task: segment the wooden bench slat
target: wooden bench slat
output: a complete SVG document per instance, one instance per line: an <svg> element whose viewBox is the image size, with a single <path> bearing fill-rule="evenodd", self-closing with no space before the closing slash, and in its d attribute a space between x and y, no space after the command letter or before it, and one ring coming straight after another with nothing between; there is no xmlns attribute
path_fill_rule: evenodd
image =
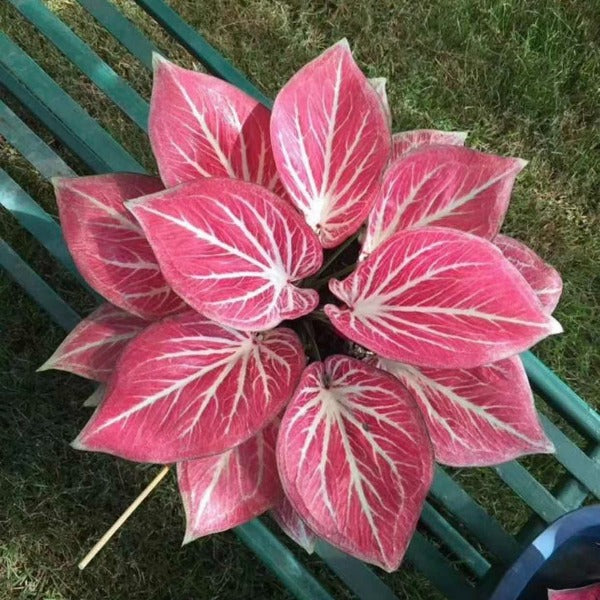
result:
<svg viewBox="0 0 600 600"><path fill-rule="evenodd" d="M544 522L549 523L564 515L567 511L566 507L552 495L550 491L534 478L529 471L516 461L499 465L493 468L499 476L538 516L542 518Z"/></svg>
<svg viewBox="0 0 600 600"><path fill-rule="evenodd" d="M66 331L70 331L80 320L79 315L17 254L10 245L0 238L0 265L24 290L41 308L45 310L56 323Z"/></svg>
<svg viewBox="0 0 600 600"><path fill-rule="evenodd" d="M61 229L57 222L28 195L16 182L0 169L0 205L10 212L23 227L38 239L43 246L65 267L74 274L80 277L65 244Z"/></svg>
<svg viewBox="0 0 600 600"><path fill-rule="evenodd" d="M72 134L76 132L77 137L84 143L94 150L95 154L108 166L108 171L118 171L143 172L141 165L117 142L77 103L24 52L20 47L15 44L4 34L0 33L0 63L7 72L52 112L55 116ZM49 127L55 123L44 123Z"/></svg>
<svg viewBox="0 0 600 600"><path fill-rule="evenodd" d="M0 99L0 134L17 150L46 178L54 176L75 176L75 172L38 136L5 104Z"/></svg>
<svg viewBox="0 0 600 600"><path fill-rule="evenodd" d="M491 552L503 563L511 564L519 553L519 546L515 539L507 533L497 520L488 514L469 494L440 467L436 465L435 477L429 494L443 505L453 515Z"/></svg>
<svg viewBox="0 0 600 600"><path fill-rule="evenodd" d="M378 600L399 600L395 594L367 564L344 553L322 540L318 540L315 551L329 567L348 587L360 600L370 600L374 598Z"/></svg>
<svg viewBox="0 0 600 600"><path fill-rule="evenodd" d="M85 144L46 106L17 79L0 64L0 87L4 87L46 127L68 148L82 160L94 172L105 172L110 170L108 166L100 157Z"/></svg>
<svg viewBox="0 0 600 600"><path fill-rule="evenodd" d="M116 39L149 70L152 70L152 52L159 52L155 45L147 39L135 25L130 21L113 5L105 0L77 0L82 7L90 14Z"/></svg>
<svg viewBox="0 0 600 600"><path fill-rule="evenodd" d="M38 0L8 0L12 5L46 37L102 91L128 116L142 129L146 128L148 117L148 103L132 88L68 27Z"/></svg>
<svg viewBox="0 0 600 600"><path fill-rule="evenodd" d="M134 0L142 8L190 52L199 59L209 72L229 82L255 98L269 108L272 106L272 101L268 98L214 48L193 28L189 25L174 11L161 0Z"/></svg>
<svg viewBox="0 0 600 600"><path fill-rule="evenodd" d="M296 559L293 555L259 519L255 519L234 529L236 536L256 554L262 561L283 583L290 592L299 600L335 600L324 588Z"/></svg>
<svg viewBox="0 0 600 600"><path fill-rule="evenodd" d="M550 369L529 351L521 355L528 376L535 391L546 400L548 404L585 435L597 442L600 442L600 415Z"/></svg>

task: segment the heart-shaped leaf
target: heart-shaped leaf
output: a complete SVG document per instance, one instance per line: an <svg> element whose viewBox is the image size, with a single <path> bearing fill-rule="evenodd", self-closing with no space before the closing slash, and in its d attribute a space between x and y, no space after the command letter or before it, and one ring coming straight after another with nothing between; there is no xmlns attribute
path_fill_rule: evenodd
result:
<svg viewBox="0 0 600 600"><path fill-rule="evenodd" d="M317 232L324 247L329 248L336 246L358 229L373 205L381 174L388 160L391 146L391 137L386 113L378 95L355 63L346 40L342 40L298 71L282 89L275 100L271 122L271 137L275 160L280 177L292 201L304 215L308 224Z"/></svg>
<svg viewBox="0 0 600 600"><path fill-rule="evenodd" d="M71 178L57 178L53 180L63 233L69 249L81 274L93 288L112 303L128 312L149 320L154 320L183 309L184 304L168 285L162 275L154 254L143 233L142 229L124 206L126 200L150 194L162 189L162 184L158 178L138 174L119 173L105 175Z"/></svg>
<svg viewBox="0 0 600 600"><path fill-rule="evenodd" d="M276 504L283 494L279 480L275 457L275 444L277 433L277 424L273 423L242 444L223 453L196 460L181 462L177 465L178 482L186 516L186 529L184 544L206 535L227 530L242 524L258 516Z"/></svg>
<svg viewBox="0 0 600 600"><path fill-rule="evenodd" d="M409 391L417 402L425 419L437 462L456 467L496 465L530 453L550 453L555 449L541 427L533 401L533 396L521 360L516 356L492 364L471 369L433 369L413 367L381 358L375 364L396 376Z"/></svg>
<svg viewBox="0 0 600 600"><path fill-rule="evenodd" d="M277 461L284 489L294 508L316 534L351 555L391 571L398 567L414 530L433 475L433 454L424 423L415 403L400 383L388 374L364 362L345 356L335 355L307 367L283 418L277 443Z"/></svg>
<svg viewBox="0 0 600 600"><path fill-rule="evenodd" d="M463 146L468 134L464 132L446 131L426 129L421 129L395 133L392 137L392 160L396 159L405 154L421 146L428 145L448 145Z"/></svg>
<svg viewBox="0 0 600 600"><path fill-rule="evenodd" d="M289 537L304 549L307 553L312 554L314 551L317 539L315 535L303 520L283 493L275 505L271 510L270 514L284 532Z"/></svg>
<svg viewBox="0 0 600 600"><path fill-rule="evenodd" d="M560 298L563 286L560 274L550 265L541 259L536 253L521 242L513 238L500 234L493 240L503 253L506 258L516 267L536 293L540 301L548 313L552 313L556 307Z"/></svg>
<svg viewBox="0 0 600 600"><path fill-rule="evenodd" d="M70 332L53 354L37 371L55 369L70 372L95 381L103 382L107 381L118 359L126 344L150 323L113 305L105 303L84 319Z"/></svg>
<svg viewBox="0 0 600 600"><path fill-rule="evenodd" d="M191 311L166 319L149 327L127 346L118 363L102 403L73 444L76 449L106 452L141 462L168 463L197 458L225 451L247 440L276 416L292 395L305 363L303 348L296 334L288 329L280 328L262 334L244 333L221 326Z"/></svg>
<svg viewBox="0 0 600 600"><path fill-rule="evenodd" d="M285 319L293 319L308 313L316 307L319 297L315 290L297 288L294 283L318 271L322 262L322 249L315 234L304 223L301 216L286 202L264 188L238 180L213 178L198 180L127 204L144 229L169 283L188 304L210 318L237 329L254 331L270 329Z"/></svg>
<svg viewBox="0 0 600 600"><path fill-rule="evenodd" d="M561 590L548 590L548 600L600 600L600 583L596 583L584 587Z"/></svg>
<svg viewBox="0 0 600 600"><path fill-rule="evenodd" d="M382 186L369 218L361 255L368 255L393 234L399 231L433 225L458 229L491 239L498 233L507 209L514 180L527 162L520 159L505 158L451 145L422 147L393 162L385 174Z"/></svg>
<svg viewBox="0 0 600 600"><path fill-rule="evenodd" d="M231 84L210 75L181 68L159 56L154 55L154 77L149 119L149 137L162 179L167 187L203 177L228 177L253 182L278 192L282 190L277 174L272 152L269 131L270 112L266 107Z"/></svg>
<svg viewBox="0 0 600 600"><path fill-rule="evenodd" d="M412 365L441 368L469 368L498 361L523 351L548 335L563 331L558 322L545 312L533 291L516 269L493 244L480 237L451 229L432 227L401 232L393 236L357 267L356 271L341 282L333 279L329 282L330 290L346 305L341 308L326 304L325 312L338 330L352 340L387 358Z"/></svg>

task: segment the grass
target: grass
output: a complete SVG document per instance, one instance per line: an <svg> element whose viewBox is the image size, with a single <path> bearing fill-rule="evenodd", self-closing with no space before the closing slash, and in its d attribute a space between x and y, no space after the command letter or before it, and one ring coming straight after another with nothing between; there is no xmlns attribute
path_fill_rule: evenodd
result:
<svg viewBox="0 0 600 600"><path fill-rule="evenodd" d="M467 129L471 146L492 152L522 156L532 161L519 179L504 231L525 240L563 273L565 292L556 314L566 333L545 342L535 351L593 405L600 408L600 141L600 14L594 4L570 0L437 0L432 2L380 0L334 2L287 0L173 0L172 6L271 96L297 68L342 36L349 37L361 65L370 76L387 76L395 130L423 127ZM34 373L63 336L20 290L5 278L0 281L0 457L0 599L212 599L289 598L284 589L229 532L179 548L184 520L172 477L145 504L87 570L80 574L74 565L152 476L156 469L71 450L68 446L89 415L79 404L91 390L89 383L62 374ZM1 28L16 40L146 166L153 168L145 137L74 68L4 2L0 6ZM150 76L72 0L47 0L47 4L146 97L150 88ZM6 214L1 221L2 235L83 314L91 308L92 302ZM529 517L527 511L489 469L461 471L461 482L513 532ZM0 165L49 210L56 213L49 187L9 146L0 144ZM115 2L171 57L189 67L195 62L178 47L129 0ZM386 577L400 598L429 599L438 597L419 574L405 567L399 573ZM551 485L562 472L554 461L536 458L526 461L546 484ZM81 171L81 166L44 130L37 131ZM348 597L341 587L309 561L340 599Z"/></svg>

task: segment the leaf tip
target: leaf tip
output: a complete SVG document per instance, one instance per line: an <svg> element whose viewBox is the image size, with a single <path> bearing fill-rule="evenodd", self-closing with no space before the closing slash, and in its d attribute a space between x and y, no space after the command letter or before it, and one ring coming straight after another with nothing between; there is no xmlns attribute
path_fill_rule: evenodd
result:
<svg viewBox="0 0 600 600"><path fill-rule="evenodd" d="M84 451L88 451L89 447L85 444L82 438L82 433L80 433L70 444L71 447L76 450Z"/></svg>
<svg viewBox="0 0 600 600"><path fill-rule="evenodd" d="M549 335L554 335L563 333L564 331L563 327L557 319L551 316L549 318Z"/></svg>
<svg viewBox="0 0 600 600"><path fill-rule="evenodd" d="M154 72L156 72L160 66L169 64L170 61L156 51L152 51L152 65Z"/></svg>
<svg viewBox="0 0 600 600"><path fill-rule="evenodd" d="M349 42L347 38L343 37L331 47L334 48L339 48L350 53L351 53L351 50Z"/></svg>

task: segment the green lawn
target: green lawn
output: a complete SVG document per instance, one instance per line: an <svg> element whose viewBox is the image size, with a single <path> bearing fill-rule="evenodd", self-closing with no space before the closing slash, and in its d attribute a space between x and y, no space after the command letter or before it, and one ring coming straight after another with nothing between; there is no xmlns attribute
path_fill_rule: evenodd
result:
<svg viewBox="0 0 600 600"><path fill-rule="evenodd" d="M524 240L561 271L565 281L565 293L556 314L566 333L545 342L535 351L593 405L600 407L600 12L597 2L558 0L349 0L308 2L299 0L173 0L171 5L271 96L299 66L339 38L347 36L368 76L387 76L396 130L424 127L470 130L469 144L479 149L520 156L532 161L518 181L505 231ZM114 540L82 574L74 565L153 475L156 469L71 450L69 444L90 414L79 405L92 388L87 382L59 373L34 373L64 336L15 285L3 277L0 288L0 599L88 600L116 599L227 599L289 598L286 591L231 534L217 535L182 548L183 514L171 477L134 515ZM0 4L0 25L131 151L153 168L145 137L4 2ZM147 96L151 77L71 0L47 0L47 4L92 45L100 55ZM1 234L83 314L93 303L6 214L2 214ZM513 532L529 514L488 469L457 473L464 485ZM55 214L50 187L14 152L0 142L0 166ZM171 57L188 66L195 64L183 49L174 46L131 1L120 0L116 2ZM402 599L427 600L438 597L411 568L386 577ZM529 459L542 481L553 483L561 472L550 459ZM340 599L350 596L310 558L308 562ZM76 166L51 135L39 133Z"/></svg>

